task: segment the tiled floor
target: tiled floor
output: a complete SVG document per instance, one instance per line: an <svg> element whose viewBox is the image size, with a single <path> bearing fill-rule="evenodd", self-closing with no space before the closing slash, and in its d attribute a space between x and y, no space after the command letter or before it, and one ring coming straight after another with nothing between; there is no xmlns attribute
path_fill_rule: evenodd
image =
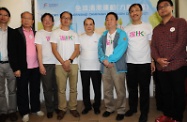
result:
<svg viewBox="0 0 187 122"><path fill-rule="evenodd" d="M66 114L63 120L60 121L56 119L56 114L54 114L53 118L49 119L45 116L41 117L36 116L38 115L31 114L30 117L30 121L28 122L116 122L115 117L116 117L116 113L113 113L110 117L106 118L102 117L102 113L105 111L104 104L102 104L101 109L101 114L97 115L95 115L93 111L91 111L86 115L81 115L80 118L74 118L68 111ZM148 122L154 122L155 118L163 114L161 112L156 110L155 101L154 97L153 99L152 97L150 100L150 110L149 115ZM140 113L139 111L131 117L125 117L124 120L117 122L138 122L138 118L139 118ZM79 101L78 104L78 111L81 113L83 106L82 101ZM184 118L183 122L187 122L187 108L186 106L186 110L184 114ZM46 113L44 105L42 105L42 110ZM19 120L16 122L21 122L21 118L19 115ZM9 120L6 121L9 122Z"/></svg>

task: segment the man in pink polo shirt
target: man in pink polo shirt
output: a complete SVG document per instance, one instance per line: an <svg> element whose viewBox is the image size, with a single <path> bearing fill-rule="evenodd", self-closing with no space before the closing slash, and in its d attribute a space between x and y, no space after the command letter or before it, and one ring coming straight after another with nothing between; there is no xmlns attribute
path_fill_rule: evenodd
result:
<svg viewBox="0 0 187 122"><path fill-rule="evenodd" d="M17 102L19 111L22 117L22 121L25 122L29 121L29 114L30 112L35 113L39 116L43 116L44 114L40 109L39 92L40 94L40 77L39 68L35 43L34 42L34 33L35 33L32 28L33 22L34 24L33 15L29 12L23 12L21 15L21 20L22 26L16 29L15 33L16 37L14 42L13 40L11 44L10 44L12 48L11 47L10 63L14 72L17 82ZM28 84L29 86L29 94L28 91Z"/></svg>

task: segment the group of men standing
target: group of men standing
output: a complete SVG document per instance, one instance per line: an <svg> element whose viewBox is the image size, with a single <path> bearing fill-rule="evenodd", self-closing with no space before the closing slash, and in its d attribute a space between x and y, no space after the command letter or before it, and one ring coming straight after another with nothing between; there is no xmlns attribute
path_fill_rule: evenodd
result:
<svg viewBox="0 0 187 122"><path fill-rule="evenodd" d="M183 117L183 113L185 109L185 90L184 85L186 69L185 70L187 55L186 49L187 41L187 24L185 20L180 18L175 18L172 16L173 4L171 0L159 0L157 4L157 10L163 21L153 30L150 24L142 22L141 18L143 9L141 5L137 3L133 4L129 7L129 13L132 23L123 30L117 28L118 20L118 15L112 11L106 14L105 21L107 30L101 35L94 32L95 26L94 18L86 18L83 23L85 31L85 34L79 36L73 31L69 29L73 18L71 12L65 11L60 14L60 28L52 31L54 19L50 13L46 13L42 15L41 20L44 28L36 33L32 28L34 16L29 12L23 12L21 15L21 27L14 30L7 26L10 19L10 12L4 7L0 8L0 107L0 117L3 122L9 117L11 121L17 121L17 114L16 116L17 106L23 122L29 122L29 113L34 113L41 117L45 114L40 110L40 102L39 98L40 88L40 74L44 93L45 103L48 118L53 118L53 112L57 112L57 120L63 119L68 109L75 118L81 116L77 110L77 92L78 68L81 74L83 93L83 98L84 108L81 114L87 114L93 108L95 114L100 114L101 96L101 77L103 82L104 101L106 109L102 116L107 117L115 111L117 112L116 120L123 120L125 115L127 118L137 112L138 100L138 85L140 90L140 110L141 114L138 121L141 122L147 122L149 110L149 89L151 73L155 71L155 64L158 71L158 79L161 85L163 106L162 109L164 115L156 119L157 122L182 122ZM91 78L95 95L93 104L91 104L90 97L90 78ZM126 94L125 77L127 80L127 86L129 93L129 110L126 112ZM67 81L69 81L69 86L70 90L68 103L66 99L66 91ZM5 78L7 79L8 95L8 105L5 95ZM115 88L117 97L114 101L113 89Z"/></svg>

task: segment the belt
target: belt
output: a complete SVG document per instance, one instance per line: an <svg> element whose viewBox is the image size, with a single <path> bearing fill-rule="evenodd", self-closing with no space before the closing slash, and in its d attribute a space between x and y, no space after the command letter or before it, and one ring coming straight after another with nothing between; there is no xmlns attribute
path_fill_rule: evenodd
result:
<svg viewBox="0 0 187 122"><path fill-rule="evenodd" d="M1 64L9 63L9 61L0 61Z"/></svg>

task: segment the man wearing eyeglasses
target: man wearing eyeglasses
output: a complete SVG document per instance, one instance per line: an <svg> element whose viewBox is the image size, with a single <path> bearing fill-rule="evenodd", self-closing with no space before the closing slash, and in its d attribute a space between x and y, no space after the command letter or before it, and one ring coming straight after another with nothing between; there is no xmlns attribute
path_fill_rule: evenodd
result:
<svg viewBox="0 0 187 122"><path fill-rule="evenodd" d="M70 30L70 26L72 22L72 15L69 11L65 11L60 14L61 27L60 28L53 31L51 37L50 41L52 45L52 51L58 61L56 64L56 75L58 91L58 96L59 102L58 109L60 110L57 116L58 121L59 120L63 119L67 109L69 109L71 114L75 117L80 117L79 113L76 108L77 106L77 91L78 71L78 62L77 57L79 53L79 45L80 43L78 39L78 36L74 31ZM70 95L69 99L69 103L67 103L66 98L66 91L67 81L69 78L69 83L70 91L69 95Z"/></svg>
<svg viewBox="0 0 187 122"><path fill-rule="evenodd" d="M183 113L185 109L185 87L184 83L185 79L185 67L187 64L186 60L187 58L186 48L187 40L187 24L185 20L180 18L174 18L172 14L173 8L174 10L173 4L171 0L159 0L157 4L157 10L162 19L161 23L157 26L155 28L153 31L152 43L151 46L152 56L156 62L156 66L158 70L158 80L160 81L163 98L163 113L164 115L156 119L156 122L164 121L171 122L182 122L183 117Z"/></svg>
<svg viewBox="0 0 187 122"><path fill-rule="evenodd" d="M8 117L9 117L11 121L16 121L18 118L16 114L17 109L16 94L16 80L12 70L9 63L9 51L10 47L9 43L13 41L15 41L14 34L14 32L12 28L8 27L8 23L10 19L11 15L8 9L4 7L0 7L0 120L1 122L5 122L7 118ZM8 97L9 101L7 104L6 91L6 86L8 90ZM5 77L7 80L7 82L5 82ZM8 85L5 85L6 84Z"/></svg>

